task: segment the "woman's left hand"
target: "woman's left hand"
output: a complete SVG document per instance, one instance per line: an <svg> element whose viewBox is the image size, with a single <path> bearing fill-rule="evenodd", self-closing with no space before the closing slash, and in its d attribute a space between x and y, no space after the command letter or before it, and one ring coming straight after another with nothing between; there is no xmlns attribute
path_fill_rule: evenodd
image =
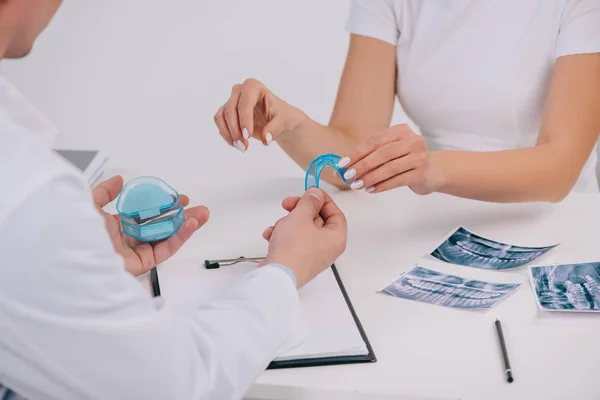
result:
<svg viewBox="0 0 600 400"><path fill-rule="evenodd" d="M429 153L424 138L414 133L408 125L403 124L391 127L371 137L359 145L349 156L342 158L338 165L343 168L347 167L343 177L347 180L352 180L351 188L355 190L364 189L370 193L378 193L406 185L414 192L421 195L429 194L434 191L435 187Z"/></svg>

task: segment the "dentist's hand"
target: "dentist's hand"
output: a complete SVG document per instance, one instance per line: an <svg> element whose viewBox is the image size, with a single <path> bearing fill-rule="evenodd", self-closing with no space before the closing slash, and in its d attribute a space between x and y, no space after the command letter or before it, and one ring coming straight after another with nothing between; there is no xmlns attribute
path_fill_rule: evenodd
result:
<svg viewBox="0 0 600 400"><path fill-rule="evenodd" d="M126 271L135 276L141 275L174 255L196 230L206 223L209 217L209 211L206 207L200 206L192 207L184 210L185 221L177 233L165 240L155 243L140 242L128 236L123 233L119 215L111 215L101 209L106 205L117 198L123 186L123 178L119 176L114 176L95 187L92 192L94 202L105 221L105 227L111 239L114 250L124 259ZM180 194L180 203L184 206L189 205L189 197Z"/></svg>
<svg viewBox="0 0 600 400"><path fill-rule="evenodd" d="M274 226L267 228L263 234L264 238L269 241L269 250L267 256L261 265L272 263L281 264L291 269L296 277L298 287L301 287L330 266L344 251L346 247L347 227L345 216L328 194L317 188L311 188L300 198L296 197L286 198L281 205L290 213L278 221Z"/></svg>
<svg viewBox="0 0 600 400"><path fill-rule="evenodd" d="M260 141L267 146L285 132L293 130L304 118L305 114L276 96L260 81L253 79L248 79L241 84L234 85L229 99L217 112L214 117L214 121L218 128L220 134L227 143L244 153L249 145L249 139L252 137Z"/></svg>

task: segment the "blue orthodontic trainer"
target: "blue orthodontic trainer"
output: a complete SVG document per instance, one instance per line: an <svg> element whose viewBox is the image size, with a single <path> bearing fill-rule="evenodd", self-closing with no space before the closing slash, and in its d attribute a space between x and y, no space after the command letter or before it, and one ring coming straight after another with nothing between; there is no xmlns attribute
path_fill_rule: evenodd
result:
<svg viewBox="0 0 600 400"><path fill-rule="evenodd" d="M343 177L345 169L338 167L338 163L341 159L341 157L335 154L323 154L314 159L306 170L305 181L305 190L311 187L315 187L319 188L320 177L323 170L328 167L334 169L345 184L350 185L352 181L348 181Z"/></svg>

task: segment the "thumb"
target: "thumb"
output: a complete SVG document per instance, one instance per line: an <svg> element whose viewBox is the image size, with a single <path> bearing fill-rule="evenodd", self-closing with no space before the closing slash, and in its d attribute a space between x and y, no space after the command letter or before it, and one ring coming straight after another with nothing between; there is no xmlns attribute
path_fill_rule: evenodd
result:
<svg viewBox="0 0 600 400"><path fill-rule="evenodd" d="M96 186L92 191L93 200L96 206L101 208L105 206L112 201L117 198L123 186L123 179L120 175L116 175L105 181Z"/></svg>
<svg viewBox="0 0 600 400"><path fill-rule="evenodd" d="M270 145L272 141L277 139L282 132L284 128L284 119L280 116L276 116L267 123L263 128L261 132L260 139L265 146Z"/></svg>
<svg viewBox="0 0 600 400"><path fill-rule="evenodd" d="M315 188L314 187L308 189L303 195L298 202L298 203L292 213L293 214L301 215L303 217L310 218L310 221L313 221L316 216L318 216L323 206L325 197L321 189Z"/></svg>

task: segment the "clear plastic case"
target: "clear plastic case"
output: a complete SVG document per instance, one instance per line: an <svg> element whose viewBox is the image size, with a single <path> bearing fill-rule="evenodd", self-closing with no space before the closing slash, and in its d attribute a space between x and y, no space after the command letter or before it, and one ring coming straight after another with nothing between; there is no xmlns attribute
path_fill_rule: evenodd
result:
<svg viewBox="0 0 600 400"><path fill-rule="evenodd" d="M157 241L165 239L176 233L184 222L183 207L179 202L179 196L178 192L161 179L154 177L139 177L128 182L121 191L116 204L117 211L121 217L123 233L140 241L147 242Z"/></svg>

